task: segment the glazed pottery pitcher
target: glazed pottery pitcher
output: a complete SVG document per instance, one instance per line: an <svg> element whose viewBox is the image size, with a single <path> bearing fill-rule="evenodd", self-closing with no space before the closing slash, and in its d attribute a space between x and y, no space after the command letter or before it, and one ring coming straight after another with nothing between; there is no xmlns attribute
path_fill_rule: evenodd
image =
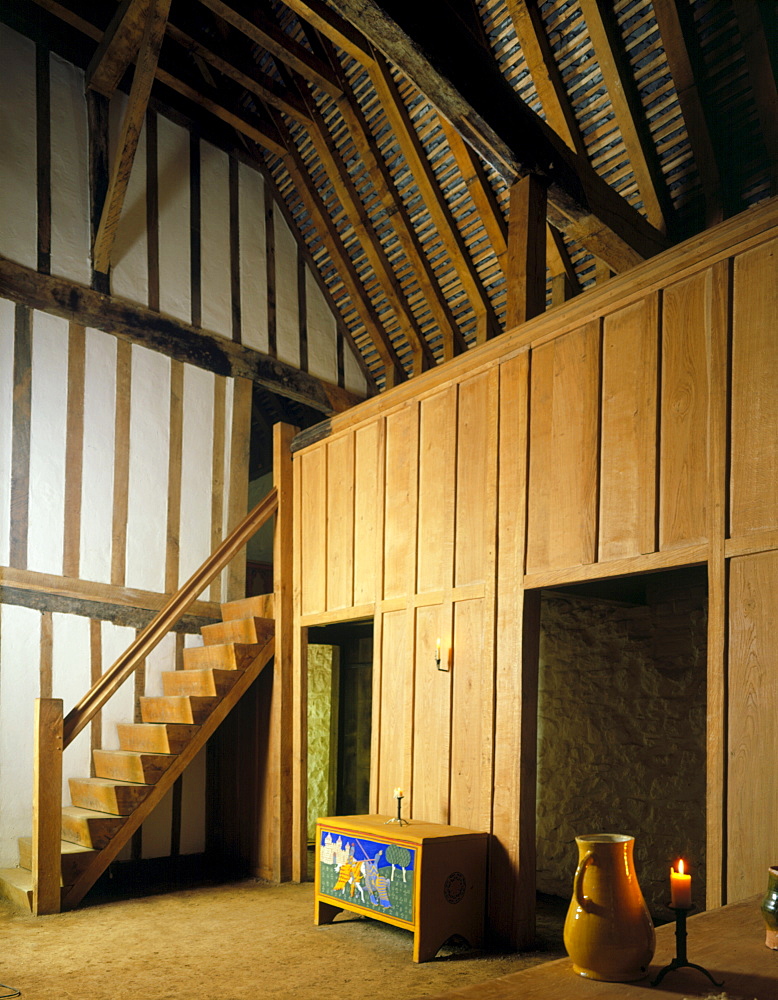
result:
<svg viewBox="0 0 778 1000"><path fill-rule="evenodd" d="M768 868L768 885L766 893L761 902L761 910L766 926L766 936L765 943L768 948L778 951L778 864Z"/></svg>
<svg viewBox="0 0 778 1000"><path fill-rule="evenodd" d="M634 838L626 835L605 833L576 837L579 859L574 881L574 889L564 928L564 942L576 973L587 978L604 981L623 982L638 980L646 976L655 948L655 931L636 877L633 860Z"/></svg>

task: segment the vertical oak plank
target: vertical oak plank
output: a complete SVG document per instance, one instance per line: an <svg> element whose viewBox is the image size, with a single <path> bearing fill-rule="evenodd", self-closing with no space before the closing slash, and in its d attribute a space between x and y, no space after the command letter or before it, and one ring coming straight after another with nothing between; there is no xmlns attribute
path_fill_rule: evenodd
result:
<svg viewBox="0 0 778 1000"><path fill-rule="evenodd" d="M599 560L624 558L656 551L656 537L657 373L658 303L655 295L651 295L607 316L604 321L602 375L599 546Z"/></svg>
<svg viewBox="0 0 778 1000"><path fill-rule="evenodd" d="M32 848L33 911L35 915L59 913L61 908L60 891L61 872L60 866L63 728L63 699L40 698L35 700L35 739L33 763Z"/></svg>
<svg viewBox="0 0 778 1000"><path fill-rule="evenodd" d="M418 428L415 407L406 406L386 417L386 485L384 541L384 569L383 598L403 596L413 591L413 576L411 568L416 545Z"/></svg>
<svg viewBox="0 0 778 1000"><path fill-rule="evenodd" d="M705 541L707 528L706 519L708 443L709 364L711 337L718 333L711 329L711 298L715 290L712 284L713 270L709 269L668 287L663 292L662 328L661 429L659 491L659 549L664 550Z"/></svg>
<svg viewBox="0 0 778 1000"><path fill-rule="evenodd" d="M379 529L382 523L383 491L380 476L383 453L381 445L380 422L374 421L355 431L354 554L354 605L376 602Z"/></svg>
<svg viewBox="0 0 778 1000"><path fill-rule="evenodd" d="M14 335L13 409L12 418L10 519L9 552L11 566L26 570L29 515L30 462L31 405L32 383L32 311L18 303L15 308Z"/></svg>
<svg viewBox="0 0 778 1000"><path fill-rule="evenodd" d="M456 417L457 395L456 386L450 385L443 390L421 401L419 409L417 572L416 591L421 593L451 587L454 547L456 449Z"/></svg>
<svg viewBox="0 0 778 1000"><path fill-rule="evenodd" d="M727 514L728 392L728 347L730 336L731 304L730 262L725 260L714 265L708 273L709 293L706 312L708 388L707 438L708 454L706 510L706 531L709 542L708 575L707 686L706 860L706 908L726 904L725 879L726 852L725 835L726 826L727 736L727 566L725 548Z"/></svg>
<svg viewBox="0 0 778 1000"><path fill-rule="evenodd" d="M350 607L353 603L354 532L354 477L355 473L354 434L350 433L328 442L326 446L327 460L327 606L329 610Z"/></svg>
<svg viewBox="0 0 778 1000"><path fill-rule="evenodd" d="M447 824L449 820L449 777L451 761L451 671L438 670L435 663L436 639L441 637L441 654L444 659L451 646L450 604L416 608L416 631L414 656L415 674L414 692L413 745L412 816L423 821Z"/></svg>
<svg viewBox="0 0 778 1000"><path fill-rule="evenodd" d="M408 645L409 630L407 618L413 611L396 611L383 614L380 691L380 699L383 706L380 731L378 794L378 812L392 816L396 807L392 794L393 787L404 787L412 800L414 792L412 781L412 743L414 680L412 649ZM410 809L416 808L411 801Z"/></svg>
<svg viewBox="0 0 778 1000"><path fill-rule="evenodd" d="M583 565L595 562L597 519L600 344L599 321L593 321L532 352L527 569L531 572L552 568Z"/></svg>
<svg viewBox="0 0 778 1000"><path fill-rule="evenodd" d="M764 889L765 873L775 862L775 831L778 826L778 799L770 791L774 785L775 762L778 757L778 729L775 724L778 707L778 687L775 682L778 665L774 638L778 627L778 611L774 597L778 589L778 551L731 559L730 580L729 702L727 808L727 902L736 902Z"/></svg>
<svg viewBox="0 0 778 1000"><path fill-rule="evenodd" d="M130 424L131 375L132 371L132 344L121 339L117 340L114 450L114 489L112 527L111 582L113 586L123 586L125 582L127 545L127 522L129 498Z"/></svg>
<svg viewBox="0 0 778 1000"><path fill-rule="evenodd" d="M511 887L505 891L492 891L489 896L488 922L495 939L519 947L530 947L534 939L535 899L535 825L536 751L532 738L534 731L529 716L525 731L523 708L531 700L537 685L537 663L533 685L531 671L527 668L528 692L524 691L525 671L521 669L523 641L524 595L522 580L524 571L528 496L528 444L530 353L524 352L500 366L498 521L499 547L496 568L495 706L492 823L493 849L490 853L490 886ZM538 352L532 354L533 367Z"/></svg>
<svg viewBox="0 0 778 1000"><path fill-rule="evenodd" d="M301 542L301 611L303 615L321 613L327 608L327 488L326 448L320 446L303 453L300 464L302 537Z"/></svg>
<svg viewBox="0 0 778 1000"><path fill-rule="evenodd" d="M778 313L778 238L735 257L733 284L731 506L731 537L778 527L778 339L774 333L775 318Z"/></svg>
<svg viewBox="0 0 778 1000"><path fill-rule="evenodd" d="M506 306L506 329L511 329L542 313L545 309L546 299L546 220L547 194L545 185L537 175L530 173L518 180L510 189L510 213L507 254L507 272L509 276Z"/></svg>

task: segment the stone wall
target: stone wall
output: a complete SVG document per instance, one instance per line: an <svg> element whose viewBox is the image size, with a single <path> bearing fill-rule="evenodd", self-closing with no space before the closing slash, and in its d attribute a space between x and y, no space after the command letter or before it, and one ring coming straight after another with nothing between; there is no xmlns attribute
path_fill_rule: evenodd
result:
<svg viewBox="0 0 778 1000"><path fill-rule="evenodd" d="M682 855L693 873L694 903L704 907L705 859L706 594L704 580L695 570L645 577L645 603L624 604L584 595L543 597L541 617L537 819L539 891L569 898L577 860L576 835L605 832L634 835L637 876L653 916L668 919L669 867Z"/></svg>

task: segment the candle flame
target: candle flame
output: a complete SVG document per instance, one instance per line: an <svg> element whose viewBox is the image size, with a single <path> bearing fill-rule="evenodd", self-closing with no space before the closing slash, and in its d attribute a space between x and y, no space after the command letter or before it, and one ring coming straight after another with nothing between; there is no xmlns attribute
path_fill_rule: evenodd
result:
<svg viewBox="0 0 778 1000"><path fill-rule="evenodd" d="M677 873L681 875L685 874L684 873L684 864L683 859L679 859Z"/></svg>

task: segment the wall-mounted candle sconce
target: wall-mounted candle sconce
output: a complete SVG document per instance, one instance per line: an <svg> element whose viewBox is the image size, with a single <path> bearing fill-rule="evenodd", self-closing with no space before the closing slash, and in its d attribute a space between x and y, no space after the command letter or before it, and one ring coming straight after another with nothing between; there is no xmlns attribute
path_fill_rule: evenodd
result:
<svg viewBox="0 0 778 1000"><path fill-rule="evenodd" d="M441 657L441 641L438 637L436 644L435 662L438 670L443 671L449 671L449 666L450 650L445 650L446 654L444 658Z"/></svg>

